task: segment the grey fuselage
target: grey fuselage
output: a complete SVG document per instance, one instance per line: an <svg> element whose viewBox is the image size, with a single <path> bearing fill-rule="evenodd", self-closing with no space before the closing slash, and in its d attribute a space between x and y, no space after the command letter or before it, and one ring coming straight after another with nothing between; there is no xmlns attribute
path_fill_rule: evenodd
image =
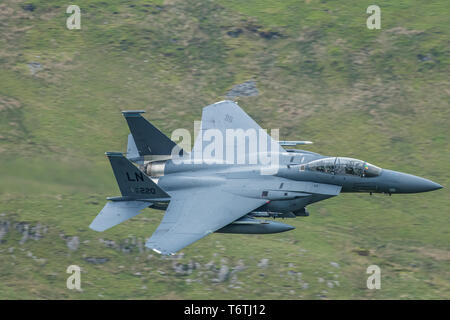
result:
<svg viewBox="0 0 450 320"><path fill-rule="evenodd" d="M438 189L443 187L438 184L426 179L404 173L379 168L357 159L328 157L316 153L294 149L279 154L279 160L275 171L268 174L261 174L264 166L260 164L199 163L191 159L180 161L167 160L159 163L159 167L143 167L144 171L157 182L159 186L171 194L181 190L191 189L194 191L196 187L215 186L221 185L225 191L248 197L267 199L267 203L254 211L255 216L261 216L265 212L271 212L283 214L290 214L294 217L304 215L306 205L335 196L342 192L360 192L393 194L398 193L411 193L424 192ZM151 207L164 210L167 206L167 202L156 203Z"/></svg>

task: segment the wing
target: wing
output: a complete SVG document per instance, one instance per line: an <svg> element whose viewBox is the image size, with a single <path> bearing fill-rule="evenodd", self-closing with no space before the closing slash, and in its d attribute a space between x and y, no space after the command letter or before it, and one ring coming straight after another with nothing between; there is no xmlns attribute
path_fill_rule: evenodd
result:
<svg viewBox="0 0 450 320"><path fill-rule="evenodd" d="M151 237L146 243L146 247L150 248L161 254L172 254L213 232L227 225L267 202L263 199L247 198L223 191L219 188L198 188L180 192L173 195L169 205L160 225Z"/></svg>
<svg viewBox="0 0 450 320"><path fill-rule="evenodd" d="M242 151L247 154L251 151L249 146L250 140L249 135L255 134L257 138L254 142L257 152L265 151L280 152L285 152L278 142L274 140L246 113L233 101L226 100L204 107L202 113L201 126L194 144L191 157L197 157L202 154L209 144L203 141L205 135L209 129L210 133L219 132L224 140L222 154L226 154L227 146L234 143L234 139L227 139L227 131L239 134L240 129L246 141Z"/></svg>

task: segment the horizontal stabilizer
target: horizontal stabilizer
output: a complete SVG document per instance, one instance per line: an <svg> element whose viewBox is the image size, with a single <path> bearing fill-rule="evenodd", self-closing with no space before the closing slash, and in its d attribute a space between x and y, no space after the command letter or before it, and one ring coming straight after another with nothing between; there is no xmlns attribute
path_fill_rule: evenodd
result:
<svg viewBox="0 0 450 320"><path fill-rule="evenodd" d="M137 201L121 201L117 202L108 202L97 216L93 221L89 227L96 231L104 231L125 221L139 214L141 210L149 206L150 204L149 202Z"/></svg>

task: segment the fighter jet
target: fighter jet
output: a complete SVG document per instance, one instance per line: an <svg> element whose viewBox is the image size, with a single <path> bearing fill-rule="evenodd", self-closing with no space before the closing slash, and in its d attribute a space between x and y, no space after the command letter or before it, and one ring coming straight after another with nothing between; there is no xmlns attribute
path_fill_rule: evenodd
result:
<svg viewBox="0 0 450 320"><path fill-rule="evenodd" d="M173 254L212 233L268 234L293 230L292 226L277 221L273 218L292 218L309 215L306 206L338 195L343 192L355 192L395 194L426 192L443 188L439 184L417 176L381 168L361 160L345 157L331 157L300 149L284 149L283 146L303 145L313 143L309 141L281 141L272 137L264 130L233 101L221 101L203 108L200 129L191 152L184 150L140 115L145 111L138 110L122 112L128 124L130 131L126 156L119 152L105 152L110 162L122 196L106 198L109 200L90 226L93 230L104 231L135 216L147 207L166 211L161 223L146 243L146 247L165 255Z"/></svg>

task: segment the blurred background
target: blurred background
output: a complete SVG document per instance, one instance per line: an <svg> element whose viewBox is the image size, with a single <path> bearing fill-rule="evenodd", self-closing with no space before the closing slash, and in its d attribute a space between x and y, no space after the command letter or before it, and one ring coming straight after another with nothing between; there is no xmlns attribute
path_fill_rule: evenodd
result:
<svg viewBox="0 0 450 320"><path fill-rule="evenodd" d="M450 6L448 1L282 0L213 1L175 0L136 1L108 0L43 1L1 0L0 13L0 299L426 299L450 299L449 169L450 83ZM327 155L356 157L382 167L422 176L443 185L444 189L430 193L403 195L346 194L308 207L311 216L288 220L297 230L275 235L241 235L213 234L172 257L160 256L143 246L161 220L164 212L147 209L136 217L102 234L87 228L106 202L106 197L120 194L104 151L126 151L128 128L120 110L146 109L145 117L170 137L172 131L183 127L193 132L193 120L200 120L202 107L224 99L233 99L264 128L279 128L281 140L312 140L315 144L304 149ZM66 289L67 266L81 266L81 292ZM68 30L66 8L73 3L81 8L81 29ZM377 264L381 270L381 290L368 290L366 268ZM381 29L368 30L366 8L375 4L381 8Z"/></svg>

